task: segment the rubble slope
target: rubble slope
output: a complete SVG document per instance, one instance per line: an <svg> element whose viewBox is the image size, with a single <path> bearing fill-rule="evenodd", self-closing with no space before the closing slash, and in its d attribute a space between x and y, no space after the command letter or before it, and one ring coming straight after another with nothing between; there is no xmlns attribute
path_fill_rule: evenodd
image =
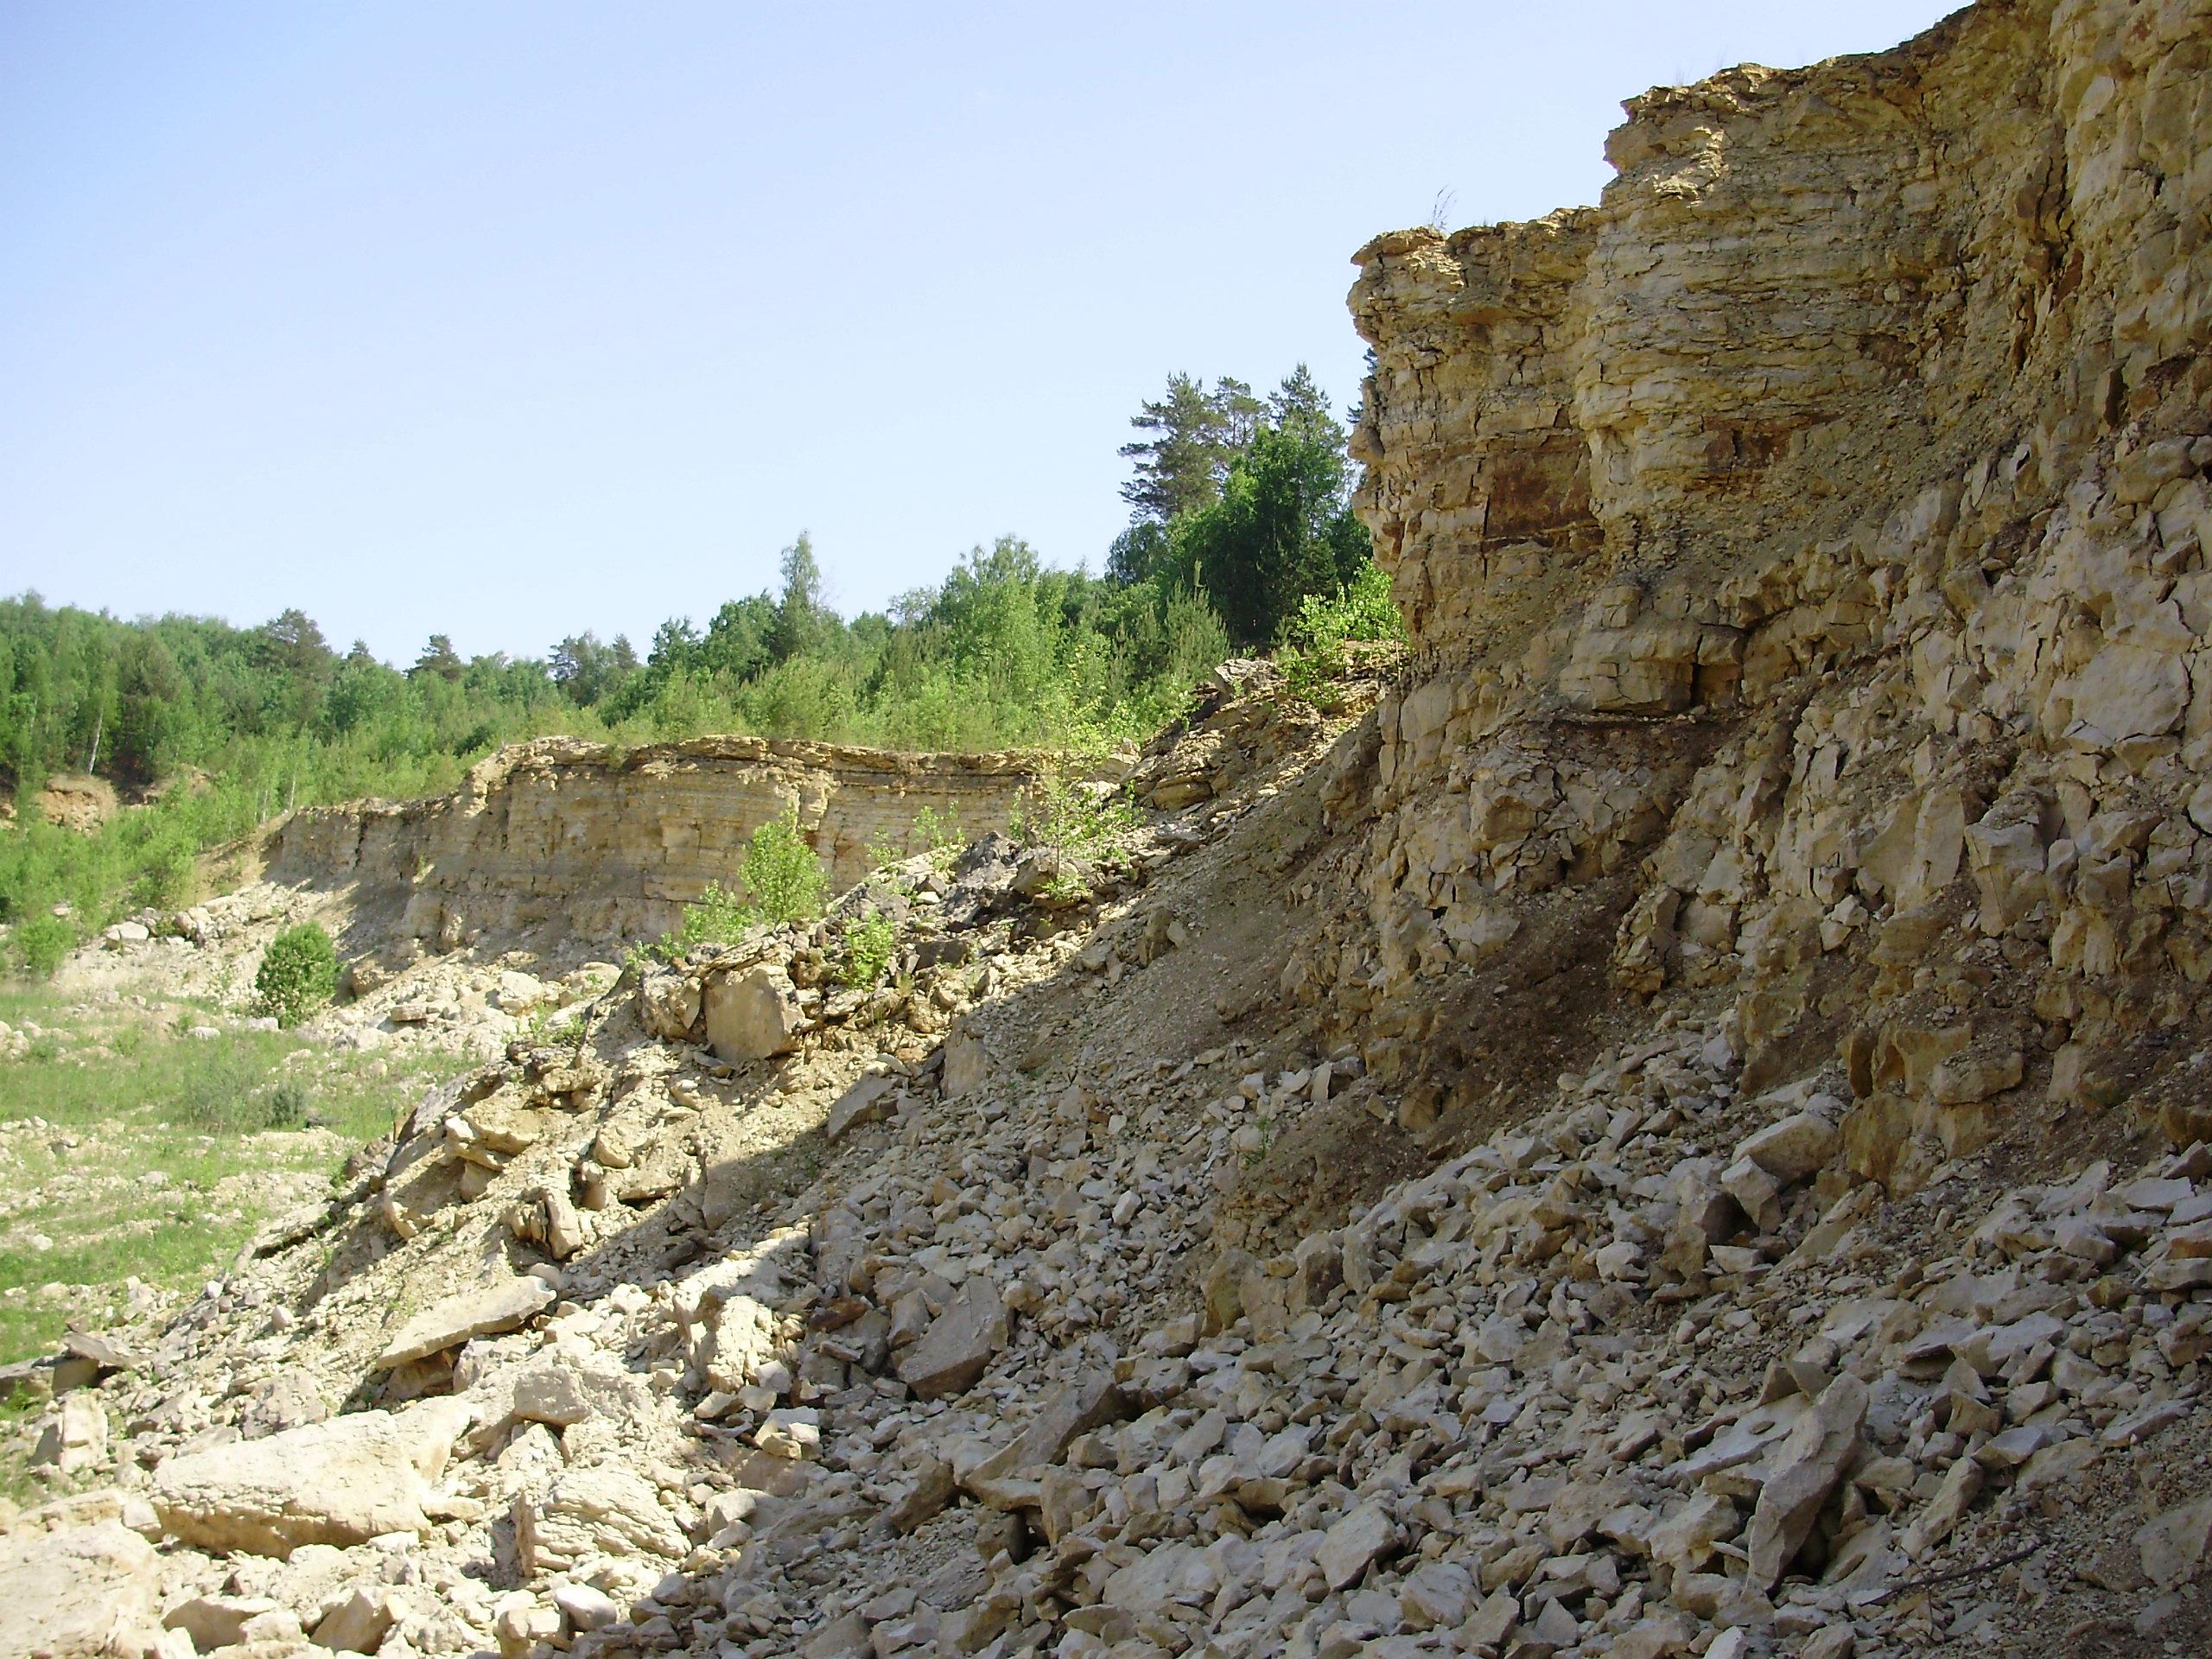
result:
<svg viewBox="0 0 2212 1659"><path fill-rule="evenodd" d="M2212 383L2212 11L2198 0L1977 4L1895 52L1784 73L1749 67L1632 101L1604 200L1532 225L1394 233L1369 245L1352 307L1377 354L1359 439L1367 512L1414 634L1414 655L1328 719L1244 668L1139 760L1123 787L1155 810L1104 857L985 837L950 868L910 861L842 900L904 917L903 979L864 993L830 982L826 931L785 931L625 976L418 1109L335 1199L267 1232L194 1308L48 1418L55 1458L96 1487L19 1520L7 1562L95 1560L118 1586L75 1649L413 1653L965 1656L1503 1656L2196 1652L2211 1632L2212 1423L2200 1404L2212 1314L2212 1167L2201 1077L2212 967L2212 715L2203 664Z"/></svg>

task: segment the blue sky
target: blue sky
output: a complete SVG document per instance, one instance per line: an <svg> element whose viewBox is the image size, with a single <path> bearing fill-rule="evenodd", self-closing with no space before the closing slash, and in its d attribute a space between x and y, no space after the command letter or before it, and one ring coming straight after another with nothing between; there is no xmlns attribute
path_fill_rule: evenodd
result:
<svg viewBox="0 0 2212 1659"><path fill-rule="evenodd" d="M1160 3L904 6L383 1L365 6L0 0L0 589L133 614L175 609L253 622L300 605L334 638L404 662L435 629L464 651L536 654L583 627L645 642L658 622L771 584L779 550L805 527L848 613L939 577L965 548L1011 531L1059 564L1098 563L1122 523L1127 417L1175 370L1272 384L1303 359L1343 408L1355 397L1362 351L1343 306L1353 249L1377 231L1423 221L1447 190L1454 224L1528 217L1597 198L1620 99L1745 60L1785 65L1888 47L1946 10L1899 0L1604 3Z"/></svg>

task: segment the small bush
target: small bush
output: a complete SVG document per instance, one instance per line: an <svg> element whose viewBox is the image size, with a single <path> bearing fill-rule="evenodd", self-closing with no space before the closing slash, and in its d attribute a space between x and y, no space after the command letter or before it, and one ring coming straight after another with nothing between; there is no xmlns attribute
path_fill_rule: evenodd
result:
<svg viewBox="0 0 2212 1659"><path fill-rule="evenodd" d="M825 871L802 833L795 808L783 817L766 821L753 834L739 874L751 895L760 919L771 925L810 919L822 912L828 883Z"/></svg>
<svg viewBox="0 0 2212 1659"><path fill-rule="evenodd" d="M27 971L36 978L50 978L75 943L75 931L66 918L48 915L35 915L20 924L15 932L15 944Z"/></svg>
<svg viewBox="0 0 2212 1659"><path fill-rule="evenodd" d="M267 1128L274 1129L293 1129L303 1127L307 1123L311 1094L306 1084L298 1079L287 1077L276 1082L265 1091L264 1117Z"/></svg>
<svg viewBox="0 0 2212 1659"><path fill-rule="evenodd" d="M685 906L678 928L644 950L646 955L672 961L696 944L734 942L754 926L810 919L822 912L828 877L800 831L795 809L783 817L765 822L752 835L738 874L751 897L747 900L713 882L696 901Z"/></svg>
<svg viewBox="0 0 2212 1659"><path fill-rule="evenodd" d="M1010 828L1016 841L1049 845L1075 855L1095 855L1119 832L1140 823L1141 815L1128 802L1116 798L1111 792L1048 777L1028 799L1018 804Z"/></svg>
<svg viewBox="0 0 2212 1659"><path fill-rule="evenodd" d="M233 1034L214 1042L191 1045L178 1058L175 1110L182 1122L209 1130L250 1130L264 1127L268 1113L265 1089L269 1065L258 1048Z"/></svg>
<svg viewBox="0 0 2212 1659"><path fill-rule="evenodd" d="M153 854L132 887L133 895L141 905L166 911L177 908L190 901L195 883L196 861L193 849L185 843L171 842Z"/></svg>
<svg viewBox="0 0 2212 1659"><path fill-rule="evenodd" d="M283 931L268 946L256 976L257 1007L264 1015L274 1015L285 1027L298 1025L328 1002L335 991L338 963L333 942L321 926L310 921Z"/></svg>
<svg viewBox="0 0 2212 1659"><path fill-rule="evenodd" d="M699 944L734 942L759 920L756 913L734 893L712 882L696 901L685 906L678 927L664 938L659 954L671 959Z"/></svg>
<svg viewBox="0 0 2212 1659"><path fill-rule="evenodd" d="M1325 709L1333 706L1337 697L1328 683L1345 673L1348 665L1344 646L1350 641L1387 642L1404 639L1402 620L1395 606L1389 575L1370 559L1334 595L1307 594L1301 600L1297 613L1285 626L1282 642L1288 653L1284 664L1290 694Z"/></svg>
<svg viewBox="0 0 2212 1659"><path fill-rule="evenodd" d="M893 920L872 910L864 919L848 925L842 937L847 959L841 976L847 986L862 989L873 988L888 969L897 949L897 929Z"/></svg>
<svg viewBox="0 0 2212 1659"><path fill-rule="evenodd" d="M950 808L942 815L925 804L918 811L913 831L929 854L932 868L944 874L950 871L967 847L969 837L959 829L957 808Z"/></svg>

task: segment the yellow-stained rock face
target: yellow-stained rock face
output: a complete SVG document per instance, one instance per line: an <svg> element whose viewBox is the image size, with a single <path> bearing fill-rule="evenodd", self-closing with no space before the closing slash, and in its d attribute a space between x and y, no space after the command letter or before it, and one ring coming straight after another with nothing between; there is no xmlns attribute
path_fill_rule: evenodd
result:
<svg viewBox="0 0 2212 1659"><path fill-rule="evenodd" d="M1732 995L1747 1083L1765 1087L1832 1058L1853 1033L1882 1071L1865 1087L1855 1166L1887 1179L1986 1144L2032 1103L2102 1110L2133 1094L2148 1121L2190 1088L2136 1038L2198 1020L2211 962L2212 629L2212 3L1991 0L1890 52L1783 72L1749 66L1629 100L1601 203L1523 224L1387 233L1359 251L1351 312L1376 353L1353 450L1368 466L1358 496L1416 650L1329 796L1338 822L1373 823L1361 855L1309 892L1322 921L1294 947L1281 983L1351 1033L1382 1017L1376 1069L1429 1070L1446 1103L1491 1096L1501 1038L1484 1014L1609 917L1611 995Z"/></svg>
<svg viewBox="0 0 2212 1659"><path fill-rule="evenodd" d="M2044 497L2069 482L2115 423L2159 408L2212 324L2212 255L2204 247L2205 27L2198 6L1981 4L1892 52L1785 72L1748 67L1631 100L1606 152L1619 173L1599 204L1525 224L1390 233L1363 248L1351 308L1378 356L1355 450L1370 466L1361 502L1419 642L1443 647L1529 644L1523 671L1581 707L1663 713L1732 697L1747 631L1774 611L1745 581L1778 551L1883 528L1893 512L1908 542L1946 536L1980 518L1991 488ZM1858 626L1869 595L1846 584L1833 625Z"/></svg>
<svg viewBox="0 0 2212 1659"><path fill-rule="evenodd" d="M426 940L560 922L582 938L613 938L663 931L710 882L733 886L750 836L763 823L796 810L801 829L839 888L866 874L872 844L918 851L918 825L925 810L970 836L1007 826L1019 799L1048 772L1051 758L1037 753L907 754L792 741L715 736L624 753L572 739L547 739L508 747L479 765L453 796L397 805L376 802L297 812L272 831L267 861L275 878L357 882L361 901L402 908L404 929Z"/></svg>

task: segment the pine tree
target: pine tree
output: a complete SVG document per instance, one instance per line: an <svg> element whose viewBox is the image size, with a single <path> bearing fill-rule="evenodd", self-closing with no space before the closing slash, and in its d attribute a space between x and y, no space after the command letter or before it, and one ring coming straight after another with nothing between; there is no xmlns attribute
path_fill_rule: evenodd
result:
<svg viewBox="0 0 2212 1659"><path fill-rule="evenodd" d="M1134 461L1135 476L1122 486L1122 495L1134 506L1135 520L1166 524L1182 514L1199 510L1217 501L1234 457L1249 442L1267 409L1245 383L1225 378L1217 379L1211 392L1186 374L1171 374L1165 399L1145 402L1131 425L1158 435L1122 446L1118 453Z"/></svg>
<svg viewBox="0 0 2212 1659"><path fill-rule="evenodd" d="M465 666L454 649L449 636L435 632L429 638L423 650L408 672L410 678L435 676L449 682L458 680L465 671Z"/></svg>

